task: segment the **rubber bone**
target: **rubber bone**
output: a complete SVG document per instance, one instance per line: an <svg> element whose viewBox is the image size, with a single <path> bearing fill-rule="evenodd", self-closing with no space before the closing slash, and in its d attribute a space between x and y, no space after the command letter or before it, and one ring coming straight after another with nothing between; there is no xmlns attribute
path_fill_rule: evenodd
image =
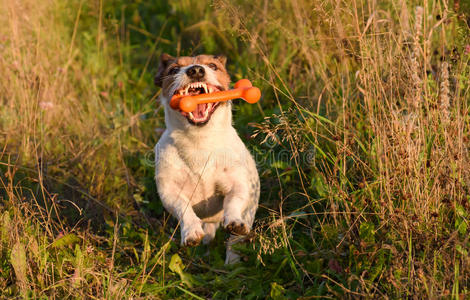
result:
<svg viewBox="0 0 470 300"><path fill-rule="evenodd" d="M206 103L210 103L221 102L230 100L240 98L251 104L258 102L261 96L261 92L257 87L253 87L251 83L248 79L241 79L234 84L234 89L229 90L225 91L221 91L210 93L206 93L192 96L188 95L177 95L173 96L170 102L170 106L174 109L179 109L185 112L191 112L196 109L198 104Z"/></svg>

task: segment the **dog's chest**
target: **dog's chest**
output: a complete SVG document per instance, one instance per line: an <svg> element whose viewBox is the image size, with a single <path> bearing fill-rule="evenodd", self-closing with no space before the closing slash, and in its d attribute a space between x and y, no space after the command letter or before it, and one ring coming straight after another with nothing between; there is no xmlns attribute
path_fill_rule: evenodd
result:
<svg viewBox="0 0 470 300"><path fill-rule="evenodd" d="M224 194L228 192L230 183L230 179L228 175L232 164L237 163L230 153L231 152L228 148L214 147L202 147L177 147L180 156L183 161L185 167L184 168L187 178L190 178L190 184L199 195L203 198L210 197L216 194Z"/></svg>
<svg viewBox="0 0 470 300"><path fill-rule="evenodd" d="M251 158L244 145L232 127L226 130L206 132L200 135L175 131L166 133L159 142L156 151L157 162L156 166L157 180L167 186L167 190L174 191L174 193L189 200L196 214L202 219L212 218L215 222L221 217L220 213L223 212L223 199L232 189L234 182L234 175L232 171L247 168L247 159Z"/></svg>
<svg viewBox="0 0 470 300"><path fill-rule="evenodd" d="M224 155L220 154L224 151L210 151L206 148L193 148L188 151L181 151L180 155L186 167L182 169L185 174L186 181L181 182L182 189L186 195L190 200L192 206L197 216L206 221L218 221L222 217L224 196L228 193L231 187L232 183L228 174L228 167L226 163Z"/></svg>

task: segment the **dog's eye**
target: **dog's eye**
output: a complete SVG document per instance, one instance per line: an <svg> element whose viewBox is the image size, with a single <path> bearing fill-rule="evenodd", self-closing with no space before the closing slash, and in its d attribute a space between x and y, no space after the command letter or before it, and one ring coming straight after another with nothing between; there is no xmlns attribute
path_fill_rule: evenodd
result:
<svg viewBox="0 0 470 300"><path fill-rule="evenodd" d="M211 63L207 65L209 66L209 67L215 71L218 69L217 65L213 63Z"/></svg>
<svg viewBox="0 0 470 300"><path fill-rule="evenodd" d="M180 67L175 66L175 67L170 68L168 72L168 75L173 75L177 73L179 71Z"/></svg>

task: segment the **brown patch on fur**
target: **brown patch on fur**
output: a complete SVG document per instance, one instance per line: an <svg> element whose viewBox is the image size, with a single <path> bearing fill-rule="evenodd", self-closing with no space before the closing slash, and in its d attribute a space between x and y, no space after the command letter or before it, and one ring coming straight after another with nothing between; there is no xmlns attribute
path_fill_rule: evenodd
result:
<svg viewBox="0 0 470 300"><path fill-rule="evenodd" d="M226 61L226 57L219 55L200 55L192 57L187 56L177 57L173 57L165 53L160 56L160 62L155 79L155 84L163 88L163 89L167 88L172 80L172 76L168 74L169 70L174 67L183 67L194 64L205 65L207 66L212 63L217 66L216 75L218 80L223 88L227 90L230 82L230 78L225 67Z"/></svg>
<svg viewBox="0 0 470 300"><path fill-rule="evenodd" d="M156 76L155 75L154 81L155 85L162 87L164 74L168 67L170 63L172 63L175 59L174 57L166 53L162 53L160 57L160 61Z"/></svg>
<svg viewBox="0 0 470 300"><path fill-rule="evenodd" d="M233 221L227 225L225 229L230 233L236 235L246 235L250 232L249 231L246 224L238 222Z"/></svg>

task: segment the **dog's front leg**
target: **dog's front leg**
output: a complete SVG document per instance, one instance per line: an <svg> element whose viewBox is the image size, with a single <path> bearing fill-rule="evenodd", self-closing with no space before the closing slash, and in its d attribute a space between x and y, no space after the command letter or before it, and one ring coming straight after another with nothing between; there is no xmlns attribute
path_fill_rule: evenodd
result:
<svg viewBox="0 0 470 300"><path fill-rule="evenodd" d="M237 235L245 235L250 232L256 210L258 205L259 191L259 178L247 176L246 172L239 171L232 174L231 179L231 190L226 195L224 201L224 228L231 233Z"/></svg>
<svg viewBox="0 0 470 300"><path fill-rule="evenodd" d="M254 220L254 216L258 205L259 191L259 181L258 177L252 177L251 180L242 180L244 179L251 178L247 176L242 176L244 172L237 172L236 176L233 176L231 181L232 185L230 192L226 194L224 201L224 227L231 234L227 242L226 257L225 264L232 264L238 262L240 258L239 254L232 249L232 245L244 239L242 236L247 235L250 231Z"/></svg>
<svg viewBox="0 0 470 300"><path fill-rule="evenodd" d="M160 197L165 208L168 211L175 217L177 218L180 224L181 232L181 245L188 246L194 246L198 245L204 236L204 231L202 227L202 222L198 216L195 213L190 203L190 200L185 197L186 196L173 194L174 191L167 193L160 191Z"/></svg>

